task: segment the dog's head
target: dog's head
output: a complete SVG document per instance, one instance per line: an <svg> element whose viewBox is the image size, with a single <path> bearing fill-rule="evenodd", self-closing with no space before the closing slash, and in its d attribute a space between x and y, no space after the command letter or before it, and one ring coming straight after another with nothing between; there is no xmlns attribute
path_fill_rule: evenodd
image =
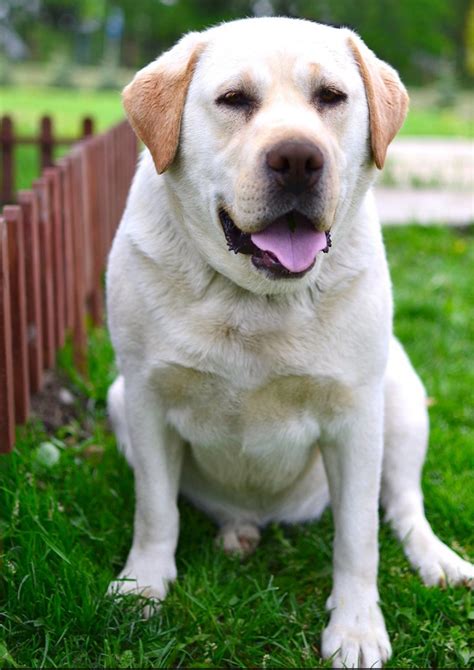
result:
<svg viewBox="0 0 474 670"><path fill-rule="evenodd" d="M381 170L388 146L404 121L409 99L395 71L373 54L353 32L295 19L274 18L238 20L201 33L189 33L173 48L138 73L124 92L124 105L134 129L150 151L158 173L163 175L179 200L185 226L196 247L212 267L246 289L258 292L278 292L299 285L316 272L323 253L329 251L330 233L363 196L373 178L374 165Z"/></svg>

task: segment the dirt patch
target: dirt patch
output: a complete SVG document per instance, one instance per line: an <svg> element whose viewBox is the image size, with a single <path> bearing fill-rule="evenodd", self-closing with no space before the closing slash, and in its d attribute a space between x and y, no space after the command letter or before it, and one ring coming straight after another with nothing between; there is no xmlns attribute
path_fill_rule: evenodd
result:
<svg viewBox="0 0 474 670"><path fill-rule="evenodd" d="M53 433L61 427L69 424L75 421L80 421L83 416L86 409L87 399L80 396L72 390L70 382L67 377L59 372L55 371L48 371L44 373L44 384L42 390L33 396L31 402L31 411L32 417L36 418L43 422L45 428L49 433Z"/></svg>

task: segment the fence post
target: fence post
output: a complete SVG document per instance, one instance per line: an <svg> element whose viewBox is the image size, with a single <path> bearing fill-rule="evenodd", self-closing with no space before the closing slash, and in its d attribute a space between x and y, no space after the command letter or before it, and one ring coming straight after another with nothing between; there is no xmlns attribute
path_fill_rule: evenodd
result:
<svg viewBox="0 0 474 670"><path fill-rule="evenodd" d="M45 367L50 368L54 365L56 351L54 325L55 321L54 308L54 281L52 253L52 235L50 217L49 195L47 185L44 179L40 178L33 182L33 190L37 194L39 203L39 231L40 254L42 269L42 279L41 283L42 301L43 343L43 354Z"/></svg>
<svg viewBox="0 0 474 670"><path fill-rule="evenodd" d="M54 136L53 135L53 122L50 116L43 116L40 121L39 146L40 144L40 167L41 171L45 168L53 165Z"/></svg>
<svg viewBox="0 0 474 670"><path fill-rule="evenodd" d="M82 138L86 138L92 136L94 133L94 121L92 117L84 117L82 121Z"/></svg>
<svg viewBox="0 0 474 670"><path fill-rule="evenodd" d="M71 156L72 202L73 224L72 228L73 234L73 249L75 278L74 285L74 325L73 329L74 363L81 373L85 374L87 370L86 352L87 348L86 315L86 300L87 284L85 261L85 239L84 230L85 224L84 211L82 157L80 149L76 149Z"/></svg>
<svg viewBox="0 0 474 670"><path fill-rule="evenodd" d="M64 296L65 292L64 277L63 254L63 229L62 220L60 172L59 168L54 167L44 169L43 176L47 184L50 208L50 221L52 237L52 256L54 280L55 324L55 336L56 348L63 346L65 339L65 317Z"/></svg>
<svg viewBox="0 0 474 670"><path fill-rule="evenodd" d="M100 217L100 200L103 196L102 189L100 185L101 175L99 168L98 153L98 138L92 138L82 144L82 151L84 159L85 175L85 205L87 212L87 220L89 232L88 244L90 249L91 265L89 272L89 301L92 320L95 326L102 324L103 312L103 299L102 280L103 260L102 249L103 245L102 238L103 232Z"/></svg>
<svg viewBox="0 0 474 670"><path fill-rule="evenodd" d="M41 274L39 228L39 212L37 196L31 191L19 191L18 198L23 214L23 220L25 239L26 296L27 316L27 336L29 359L29 372L31 392L36 393L42 387L43 377L43 332L41 298Z"/></svg>
<svg viewBox="0 0 474 670"><path fill-rule="evenodd" d="M112 163L111 159L112 143L110 131L103 136L103 166L105 178L104 187L105 214L106 218L104 228L104 239L105 245L104 254L106 254L111 242L112 236L113 206L113 190L112 186L113 180Z"/></svg>
<svg viewBox="0 0 474 670"><path fill-rule="evenodd" d="M5 221L0 217L0 453L10 452L14 442L14 397L11 329L11 313L9 279L8 246L7 233Z"/></svg>
<svg viewBox="0 0 474 670"><path fill-rule="evenodd" d="M62 219L63 227L63 259L64 281L65 303L65 326L68 330L73 328L74 320L74 284L75 280L73 246L73 217L72 208L73 206L71 178L71 162L69 157L63 157L58 162L58 166L60 170L61 190L61 208L63 215Z"/></svg>
<svg viewBox="0 0 474 670"><path fill-rule="evenodd" d="M0 197L1 203L13 202L14 192L14 128L12 119L8 116L2 116L0 124L0 142L1 164L2 186Z"/></svg>
<svg viewBox="0 0 474 670"><path fill-rule="evenodd" d="M91 184L88 156L88 142L82 142L77 145L77 155L79 163L80 187L79 193L80 199L80 203L79 208L81 224L83 252L82 252L84 271L84 294L85 308L87 313L89 306L89 299L92 294L94 282L94 252L92 230L92 211Z"/></svg>
<svg viewBox="0 0 474 670"><path fill-rule="evenodd" d="M26 303L25 268L24 229L21 207L15 205L10 205L3 208L3 213L7 229L9 265L10 298L11 306L12 344L14 379L15 418L16 424L22 424L27 420L29 412L29 399L30 389L28 363Z"/></svg>

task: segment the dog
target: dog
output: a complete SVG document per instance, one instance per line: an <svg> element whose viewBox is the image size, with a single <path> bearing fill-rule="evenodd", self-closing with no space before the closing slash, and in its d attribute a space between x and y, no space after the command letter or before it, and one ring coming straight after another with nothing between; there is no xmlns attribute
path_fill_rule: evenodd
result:
<svg viewBox="0 0 474 670"><path fill-rule="evenodd" d="M322 655L338 667L379 667L392 653L377 592L379 498L410 562L427 585L473 582L474 568L437 539L425 517L420 481L427 445L428 425L425 390L402 347L392 334L392 303L390 279L371 186L407 113L408 95L395 70L377 58L354 32L297 19L252 17L184 36L174 47L138 73L122 94L128 119L145 146L110 255L107 274L108 323L120 374L109 390L108 407L117 438L134 471L136 495L133 545L124 568L110 591L139 592L161 602L176 575L175 554L179 529L178 492L216 520L224 550L244 554L256 548L260 530L268 521L294 523L317 519L330 503L335 524L332 591L327 603L331 616L322 636Z"/></svg>

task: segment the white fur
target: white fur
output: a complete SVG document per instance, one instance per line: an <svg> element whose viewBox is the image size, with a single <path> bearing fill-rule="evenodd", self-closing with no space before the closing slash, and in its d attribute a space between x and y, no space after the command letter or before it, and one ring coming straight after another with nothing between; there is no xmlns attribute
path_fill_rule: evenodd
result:
<svg viewBox="0 0 474 670"><path fill-rule="evenodd" d="M139 589L161 600L176 572L174 555L178 536L178 489L211 515L221 527L223 547L243 553L258 542L258 528L273 520L294 522L317 518L331 499L335 523L333 591L327 605L332 615L323 636L323 654L336 665L375 667L390 657L390 647L376 592L379 487L382 478L382 502L411 562L428 584L447 580L455 584L473 578L473 568L436 539L424 515L419 480L428 438L424 390L399 343L393 339L390 279L370 185L375 175L370 159L367 105L363 83L346 41L350 32L290 19L259 19L229 23L188 39L206 43L187 94L178 154L170 170L158 177L148 151L144 151L110 257L107 278L109 326L121 374L109 392L109 409L118 439L135 471L136 493L135 533L131 552L121 575L132 581L115 581L111 588L126 592ZM257 168L261 151L276 137L303 134L323 147L327 160L318 217L332 234L333 246L328 255L319 254L313 269L300 279L270 280L253 267L248 256L229 253L217 215L218 206L224 202L244 229L253 230L272 212L274 219L280 212ZM265 103L248 123L215 106L216 92L243 72L251 75ZM344 109L320 115L309 103L308 63L317 64L318 76L342 85L350 97ZM173 63L173 50L165 56Z"/></svg>

